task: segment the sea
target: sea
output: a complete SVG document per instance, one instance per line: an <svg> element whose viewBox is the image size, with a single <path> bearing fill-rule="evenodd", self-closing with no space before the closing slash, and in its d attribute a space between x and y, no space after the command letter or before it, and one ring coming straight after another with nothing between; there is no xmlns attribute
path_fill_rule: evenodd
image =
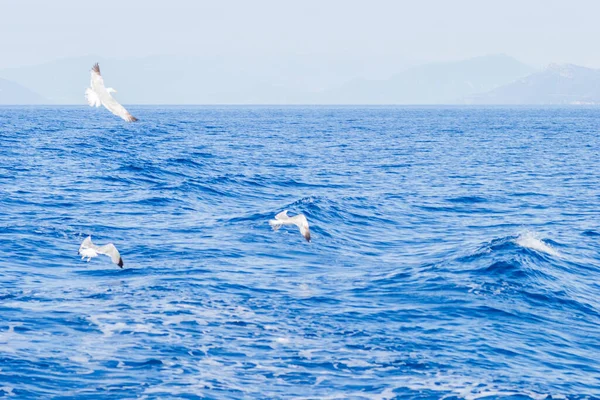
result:
<svg viewBox="0 0 600 400"><path fill-rule="evenodd" d="M0 106L0 397L28 399L600 399L600 108L584 106L570 107L132 106L128 109L140 122L126 123L102 108ZM81 243L89 234L95 244L114 243L124 262L122 270L103 254L86 262L77 254ZM306 215L313 240L307 242L294 225L274 231L268 221L283 210Z"/></svg>

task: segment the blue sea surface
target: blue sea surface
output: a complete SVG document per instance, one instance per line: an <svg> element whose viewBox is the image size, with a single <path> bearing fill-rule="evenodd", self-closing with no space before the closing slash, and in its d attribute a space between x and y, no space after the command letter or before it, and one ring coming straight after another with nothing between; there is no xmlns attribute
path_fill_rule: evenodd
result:
<svg viewBox="0 0 600 400"><path fill-rule="evenodd" d="M82 107L0 107L0 397L17 398L270 399L277 398L328 399L586 398L600 395L600 112L599 108L407 107L130 107L139 123L127 124L105 110ZM86 262L77 255L80 244L90 234L96 244L114 243L124 259L123 270L102 255ZM285 209L307 216L313 240L308 244L294 226L272 231L268 220Z"/></svg>

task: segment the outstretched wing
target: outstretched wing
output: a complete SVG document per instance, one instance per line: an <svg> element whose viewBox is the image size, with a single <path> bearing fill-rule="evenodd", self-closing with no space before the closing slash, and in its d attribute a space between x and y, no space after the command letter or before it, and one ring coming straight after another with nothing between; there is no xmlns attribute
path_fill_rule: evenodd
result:
<svg viewBox="0 0 600 400"><path fill-rule="evenodd" d="M91 83L92 89L97 95L101 103L112 113L120 117L126 121L131 122L137 121L138 119L134 117L119 103L109 94L105 87L98 63L96 63L91 70Z"/></svg>
<svg viewBox="0 0 600 400"><path fill-rule="evenodd" d="M308 222L306 218L303 214L299 214L294 218L297 218L297 225L299 228L301 233L305 239L310 243L311 239L309 227Z"/></svg>
<svg viewBox="0 0 600 400"><path fill-rule="evenodd" d="M119 252L118 251L115 246L111 243L108 244L103 246L101 246L97 249L97 253L106 255L110 257L113 263L117 264L118 266L122 268L123 266L123 262Z"/></svg>
<svg viewBox="0 0 600 400"><path fill-rule="evenodd" d="M290 218L288 217L287 212L289 211L285 210L279 213L275 216L275 219L280 220L286 220Z"/></svg>
<svg viewBox="0 0 600 400"><path fill-rule="evenodd" d="M86 237L82 243L81 243L79 251L80 252L85 249L90 248L92 248L93 245L91 240L91 236L87 236L89 237Z"/></svg>
<svg viewBox="0 0 600 400"><path fill-rule="evenodd" d="M91 74L91 84L92 88L96 93L100 93L103 90L105 90L103 79L100 72L99 64L97 63L92 67Z"/></svg>
<svg viewBox="0 0 600 400"><path fill-rule="evenodd" d="M129 122L134 122L139 120L133 116L119 103L107 92L106 96L101 96L102 103L106 108L114 114Z"/></svg>

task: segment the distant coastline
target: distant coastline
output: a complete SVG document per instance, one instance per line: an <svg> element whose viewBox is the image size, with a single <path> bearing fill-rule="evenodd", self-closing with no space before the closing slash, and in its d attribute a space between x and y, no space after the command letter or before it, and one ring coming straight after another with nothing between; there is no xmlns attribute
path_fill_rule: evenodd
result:
<svg viewBox="0 0 600 400"><path fill-rule="evenodd" d="M505 55L489 55L455 62L431 63L405 69L386 79L375 80L358 77L349 81L316 90L271 83L254 73L232 77L225 71L214 77L214 71L198 71L188 68L189 64L202 65L195 57L181 58L171 63L160 57L125 60L104 59L93 56L71 59L63 59L55 62L18 68L0 69L0 105L84 105L83 88L87 85L89 69L94 60L100 59L111 73L111 80L121 91L116 97L124 104L144 105L351 105L600 105L600 70L569 64L551 64L540 71ZM298 76L296 80L310 80L311 76ZM151 87L144 83L152 81ZM290 81L295 77L287 76Z"/></svg>

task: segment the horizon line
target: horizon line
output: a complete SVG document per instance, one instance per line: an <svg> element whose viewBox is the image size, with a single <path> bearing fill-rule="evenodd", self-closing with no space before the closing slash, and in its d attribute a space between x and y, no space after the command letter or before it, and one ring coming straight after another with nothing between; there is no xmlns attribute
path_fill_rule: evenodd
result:
<svg viewBox="0 0 600 400"><path fill-rule="evenodd" d="M122 103L129 107L480 107L484 106L501 107L571 107L600 106L600 103L576 103L554 104L521 103L515 104L508 103L500 104L489 103L475 104L439 103L375 103L371 104L365 103L286 103L279 104L275 103L214 103L210 104L192 103L164 104L146 104ZM91 108L86 104L47 104L41 103L37 104L31 103L23 103L19 104L0 104L0 107L74 107Z"/></svg>

